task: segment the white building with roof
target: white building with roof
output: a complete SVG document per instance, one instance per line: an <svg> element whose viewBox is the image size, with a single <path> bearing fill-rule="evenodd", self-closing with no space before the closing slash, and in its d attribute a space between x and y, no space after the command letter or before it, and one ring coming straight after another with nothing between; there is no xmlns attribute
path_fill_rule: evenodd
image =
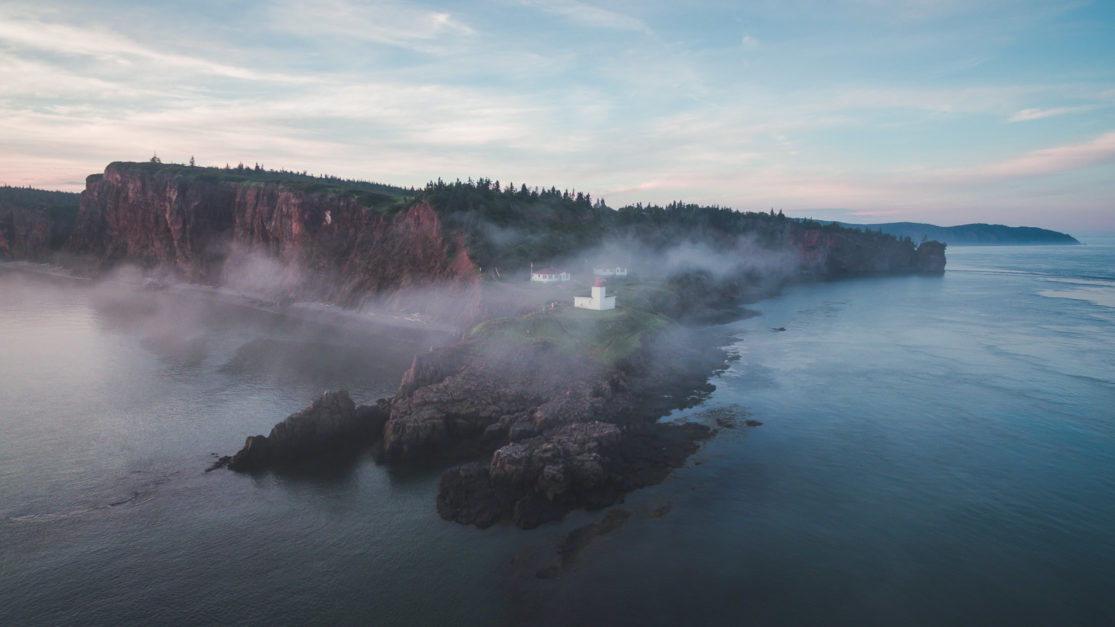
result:
<svg viewBox="0 0 1115 627"><path fill-rule="evenodd" d="M628 273L628 269L625 265L617 264L599 264L594 266L593 271L595 276L612 277L626 277Z"/></svg>
<svg viewBox="0 0 1115 627"><path fill-rule="evenodd" d="M571 274L555 267L548 267L537 270L531 269L531 282L551 283L554 282L566 282L571 280Z"/></svg>
<svg viewBox="0 0 1115 627"><path fill-rule="evenodd" d="M591 289L591 296L587 297L574 297L574 307L600 311L615 309L616 305L616 298L613 296L606 296L606 290L603 278L598 276L595 281Z"/></svg>

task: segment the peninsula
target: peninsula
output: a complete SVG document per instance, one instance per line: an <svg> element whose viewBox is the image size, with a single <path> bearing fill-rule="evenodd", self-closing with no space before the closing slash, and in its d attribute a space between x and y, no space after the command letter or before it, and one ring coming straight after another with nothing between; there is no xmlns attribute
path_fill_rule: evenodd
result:
<svg viewBox="0 0 1115 627"><path fill-rule="evenodd" d="M739 305L770 295L789 283L878 275L944 272L946 245L782 216L684 204L612 208L582 192L531 188L486 179L431 183L421 190L256 168L213 168L153 163L111 163L102 174L90 176L76 212L54 211L33 229L6 228L7 251L26 233L37 233L37 255L90 274L128 262L159 282L180 281L248 290L279 308L307 300L358 309L372 306L410 314L459 330L459 341L416 355L393 398L357 406L345 391L329 392L264 435L248 437L243 449L222 462L234 470L256 472L343 450L368 449L385 465L435 461L445 467L436 508L447 519L484 527L507 519L526 529L560 517L573 508L608 506L631 490L661 480L713 432L709 425L658 422L668 411L698 403L709 390L709 377L726 364L722 323L746 313ZM238 274L262 258L272 270L265 285Z"/></svg>

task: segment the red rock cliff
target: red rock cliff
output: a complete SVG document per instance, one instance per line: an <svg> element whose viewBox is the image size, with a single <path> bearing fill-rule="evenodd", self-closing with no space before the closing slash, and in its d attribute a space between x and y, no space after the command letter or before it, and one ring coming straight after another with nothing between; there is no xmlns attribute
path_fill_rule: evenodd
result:
<svg viewBox="0 0 1115 627"><path fill-rule="evenodd" d="M75 231L68 244L69 252L90 257L103 266L121 262L168 269L188 280L215 285L251 253L259 253L282 269L283 293L294 296L319 298L352 305L374 294L397 294L404 288L446 283L465 290L476 283L478 273L459 237L444 232L436 212L425 202L397 211L367 209L352 196L329 191L309 192L287 187L283 183L236 182L114 162L100 175L89 176L83 193Z"/></svg>

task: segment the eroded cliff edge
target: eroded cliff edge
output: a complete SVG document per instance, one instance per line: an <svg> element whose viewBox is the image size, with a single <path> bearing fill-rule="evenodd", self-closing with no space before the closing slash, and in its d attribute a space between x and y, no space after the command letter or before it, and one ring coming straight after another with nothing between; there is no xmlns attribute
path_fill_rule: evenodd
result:
<svg viewBox="0 0 1115 627"><path fill-rule="evenodd" d="M82 196L76 226L65 249L85 262L103 269L124 262L171 272L174 278L210 285L222 284L258 258L270 262L272 290L277 297L321 300L351 306L371 295L390 295L408 289L444 283L466 288L476 283L478 271L460 237L445 231L437 213L428 203L379 192L313 183L297 184L281 181L259 181L209 168L157 167L141 164L113 163L101 174L89 176Z"/></svg>

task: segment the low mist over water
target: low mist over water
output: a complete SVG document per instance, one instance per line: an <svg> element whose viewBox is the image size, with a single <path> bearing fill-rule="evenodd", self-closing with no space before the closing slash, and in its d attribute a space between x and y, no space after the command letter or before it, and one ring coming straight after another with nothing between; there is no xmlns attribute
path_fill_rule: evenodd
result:
<svg viewBox="0 0 1115 627"><path fill-rule="evenodd" d="M257 476L203 471L213 460L305 405L323 390L346 386L359 403L391 395L414 353L446 340L444 335L394 328L325 325L227 304L194 293L111 284L96 286L11 272L0 273L0 556L0 622L7 624L174 624L348 622L384 624L717 624L1111 624L1115 611L1107 593L1115 583L1115 422L1115 308L1115 241L1088 241L1077 247L953 248L945 276L871 279L799 286L752 306L762 314L730 324L734 360L704 404L670 415L669 420L753 419L762 427L724 429L665 483L632 493L622 506L633 513L626 525L588 547L571 570L546 581L520 566L550 554L561 534L602 515L580 511L528 533L504 524L483 531L439 520L434 509L438 468L386 469L361 456L344 465Z"/></svg>

